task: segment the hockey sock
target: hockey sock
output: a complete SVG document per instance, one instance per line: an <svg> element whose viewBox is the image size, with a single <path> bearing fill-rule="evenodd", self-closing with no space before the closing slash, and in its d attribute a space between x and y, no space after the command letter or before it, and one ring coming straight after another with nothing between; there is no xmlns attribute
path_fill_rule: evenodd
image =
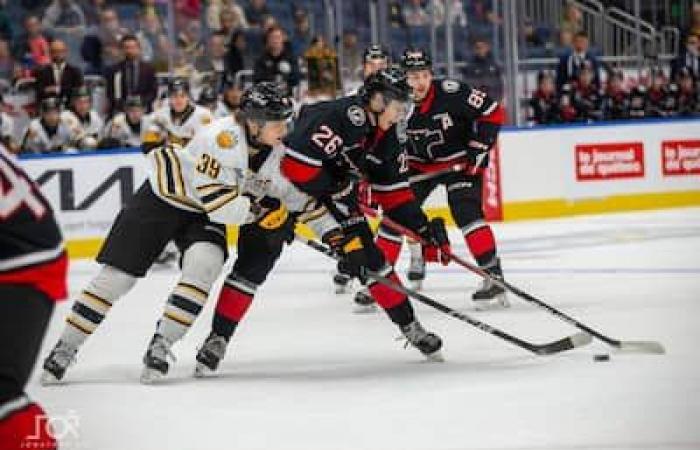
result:
<svg viewBox="0 0 700 450"><path fill-rule="evenodd" d="M219 296L213 321L212 330L214 333L223 337L228 341L233 334L238 324L244 317L253 300L257 287L257 285L232 273L226 280Z"/></svg>
<svg viewBox="0 0 700 450"><path fill-rule="evenodd" d="M66 320L66 325L62 334L60 340L76 348L82 345L87 338L92 334L101 323L113 304L133 287L136 281L135 277L110 266L103 266L101 270L82 292L73 305L71 313Z"/></svg>
<svg viewBox="0 0 700 450"><path fill-rule="evenodd" d="M496 248L495 239L491 227L482 220L477 220L462 229L463 234L468 247L480 267L485 267L494 260L496 253Z"/></svg>
<svg viewBox="0 0 700 450"><path fill-rule="evenodd" d="M216 245L206 242L197 242L189 247L183 254L182 269L182 275L180 280L169 297L167 301L163 315L158 324L157 332L171 343L179 341L187 332L202 310L207 300L211 287L220 273L224 263L224 255L222 250Z"/></svg>
<svg viewBox="0 0 700 450"><path fill-rule="evenodd" d="M43 409L37 404L30 401L26 396L22 395L10 401L0 404L0 449L42 449L53 450L57 449L57 443L53 436L49 421Z"/></svg>
<svg viewBox="0 0 700 450"><path fill-rule="evenodd" d="M402 237L383 226L380 226L376 241L376 245L383 254L386 260L393 266L394 266L400 254L402 243Z"/></svg>
<svg viewBox="0 0 700 450"><path fill-rule="evenodd" d="M413 308L405 295L392 289L389 287L377 282L373 282L369 284L369 292L375 300L387 313L392 321L399 326L404 326L410 323L414 320ZM383 276L398 284L401 284L399 278L390 266L386 266L383 270L379 271L379 275Z"/></svg>

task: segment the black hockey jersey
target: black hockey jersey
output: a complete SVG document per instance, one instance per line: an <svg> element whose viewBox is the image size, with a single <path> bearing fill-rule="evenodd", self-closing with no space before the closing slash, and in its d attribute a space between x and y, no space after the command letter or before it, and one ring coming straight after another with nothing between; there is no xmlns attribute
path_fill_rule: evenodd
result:
<svg viewBox="0 0 700 450"><path fill-rule="evenodd" d="M16 163L14 158L0 145L0 284L16 284L31 285L57 300L65 298L67 293L66 284L67 259L60 230L56 222L51 207L36 185Z"/></svg>
<svg viewBox="0 0 700 450"><path fill-rule="evenodd" d="M488 164L488 153L477 152L469 148L468 143L474 136L475 122L487 122L500 126L504 120L504 113L499 103L481 91L461 82L449 79L434 80L426 97L414 110L408 120L407 132L409 139L408 149L410 167L420 172L437 172L458 163L475 166L477 171L482 171Z"/></svg>
<svg viewBox="0 0 700 450"><path fill-rule="evenodd" d="M357 179L360 170L352 161L350 156L360 149L372 130L366 113L358 96L349 96L303 107L300 112L293 131L284 140L287 149L285 158L282 165L284 174L302 190L315 197L331 195L344 187L353 175Z"/></svg>

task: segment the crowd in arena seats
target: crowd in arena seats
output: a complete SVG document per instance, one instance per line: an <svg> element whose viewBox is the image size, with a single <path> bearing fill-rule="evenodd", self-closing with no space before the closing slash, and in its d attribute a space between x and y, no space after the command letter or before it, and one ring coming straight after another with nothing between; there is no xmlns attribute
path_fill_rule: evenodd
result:
<svg viewBox="0 0 700 450"><path fill-rule="evenodd" d="M331 98L359 83L362 50L369 41L369 2L343 1L344 34L338 44L342 49L342 59L320 31L325 18L318 0L173 0L175 17L168 16L168 0L0 0L0 91L6 100L0 106L0 141L14 151L43 153L101 147L134 145L141 119L163 101L163 87L168 77L183 77L192 80L194 99L218 111L234 111L245 83L263 80L282 82L298 98L313 101ZM520 27L523 56L560 56L558 70L540 75L538 89L530 103L535 123L585 121L614 118L686 115L695 113L699 101L688 92L695 92L700 72L698 45L700 38L700 6L696 5L684 35L686 45L673 63L646 76L630 77L630 73L611 70L599 61L584 32L581 12L572 4L566 4L559 29L545 30L538 24L527 21ZM504 81L501 67L491 48L494 32L502 22L493 0L388 0L394 53L409 45L430 49L430 21L441 28L447 22L447 5L451 8L459 77L501 99ZM439 45L436 59L444 60L445 45Z"/></svg>

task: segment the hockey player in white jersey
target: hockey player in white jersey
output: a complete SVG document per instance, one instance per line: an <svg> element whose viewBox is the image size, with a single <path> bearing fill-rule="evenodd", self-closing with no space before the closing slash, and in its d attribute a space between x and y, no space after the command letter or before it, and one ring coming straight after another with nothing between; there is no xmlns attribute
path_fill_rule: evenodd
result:
<svg viewBox="0 0 700 450"><path fill-rule="evenodd" d="M140 96L129 96L125 99L124 108L124 112L118 113L109 121L105 127L104 135L100 147L141 147L141 132L144 119L144 108Z"/></svg>
<svg viewBox="0 0 700 450"><path fill-rule="evenodd" d="M91 93L86 86L81 86L75 88L70 95L70 105L68 109L61 112L61 121L65 123L71 130L72 135L71 140L71 146L81 150L93 149L97 147L104 125L104 121L100 116L92 107Z"/></svg>
<svg viewBox="0 0 700 450"><path fill-rule="evenodd" d="M287 130L286 121L292 114L291 100L266 91L263 86L250 88L247 97L266 104L272 117L263 124L246 119L245 108L237 119L225 118L201 130L185 148L170 144L151 149L147 154L150 167L148 179L118 215L97 257L102 269L82 292L74 304L60 339L45 361L42 381L52 383L62 379L68 366L75 359L78 349L97 328L114 303L131 289L138 278L143 277L168 241L174 240L182 251L180 279L168 298L165 311L146 353L143 381L148 382L168 371L167 359L171 345L183 336L202 308L227 256L225 224L241 224L262 221L274 229L285 224L277 219L285 210L280 201L265 195L261 189L273 190L267 183L259 183L248 176L249 136L255 136L262 145L277 145ZM292 195L289 204L296 204ZM265 180L273 184L280 180Z"/></svg>
<svg viewBox="0 0 700 450"><path fill-rule="evenodd" d="M61 110L60 101L55 97L45 97L40 104L40 116L30 121L21 141L20 147L20 151L24 153L52 153L68 151L76 151L72 145L75 130L71 129L67 123L61 120Z"/></svg>
<svg viewBox="0 0 700 450"><path fill-rule="evenodd" d="M218 103L214 113L215 117L225 117L236 113L240 108L240 103L243 92L241 87L234 77L228 75L224 78L223 85L223 91L221 100Z"/></svg>
<svg viewBox="0 0 700 450"><path fill-rule="evenodd" d="M158 109L146 116L142 132L142 141L144 146L151 148L165 144L177 144L184 147L201 128L211 123L213 119L213 115L208 109L195 104L191 98L189 82L180 78L175 78L168 83L168 104Z"/></svg>
<svg viewBox="0 0 700 450"><path fill-rule="evenodd" d="M3 111L0 111L0 142L4 145L6 149L12 153L18 153L19 149L19 146L16 140L14 130L14 121L10 115ZM0 104L3 104L2 94L0 94Z"/></svg>

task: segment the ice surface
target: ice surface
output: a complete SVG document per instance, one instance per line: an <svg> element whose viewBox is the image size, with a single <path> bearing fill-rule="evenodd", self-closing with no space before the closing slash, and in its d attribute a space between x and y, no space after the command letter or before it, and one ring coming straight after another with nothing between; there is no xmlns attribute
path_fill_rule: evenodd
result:
<svg viewBox="0 0 700 450"><path fill-rule="evenodd" d="M425 363L415 350L404 350L395 329L383 315L352 315L351 297L332 294L330 262L298 243L287 250L238 332L217 377L201 380L192 378L195 351L208 332L213 301L187 337L173 349L178 357L166 382L155 387L138 384L142 356L168 292L177 277L176 271L154 271L117 305L80 353L78 363L68 371L66 386L43 388L34 377L28 389L54 417L79 417L77 433L67 435L62 448L95 450L324 449L700 449L700 208L495 225L505 272L510 281L617 339L658 339L668 348L666 356L613 354L609 362L593 362L593 355L611 350L599 343L556 356L536 357L434 310L417 304L420 320L445 339L445 364ZM512 298L514 306L508 311L474 312L466 299L480 281L455 266L431 266L424 293L511 332L542 343L577 331L530 305ZM92 262L76 262L71 269L71 292L77 293L97 269ZM57 338L70 301L57 308L40 357ZM456 251L466 251L462 240L455 231L452 235ZM406 267L408 254L405 250L399 267Z"/></svg>

